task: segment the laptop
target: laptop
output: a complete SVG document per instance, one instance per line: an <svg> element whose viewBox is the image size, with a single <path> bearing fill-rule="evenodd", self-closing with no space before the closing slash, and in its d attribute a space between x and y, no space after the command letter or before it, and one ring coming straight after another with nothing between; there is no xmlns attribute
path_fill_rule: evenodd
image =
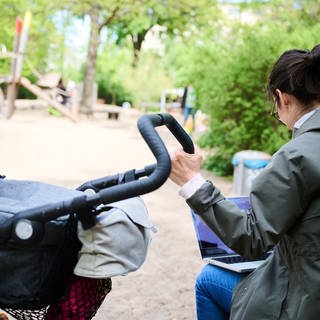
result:
<svg viewBox="0 0 320 320"><path fill-rule="evenodd" d="M226 245L223 242L203 221L200 217L191 210L192 217L196 235L202 259L207 263L213 264L220 267L240 273L250 272L259 267L272 252L267 252L264 256L256 260L251 260L247 258L243 257L236 253ZM246 211L250 209L249 197L232 197L226 199L233 201L246 215Z"/></svg>

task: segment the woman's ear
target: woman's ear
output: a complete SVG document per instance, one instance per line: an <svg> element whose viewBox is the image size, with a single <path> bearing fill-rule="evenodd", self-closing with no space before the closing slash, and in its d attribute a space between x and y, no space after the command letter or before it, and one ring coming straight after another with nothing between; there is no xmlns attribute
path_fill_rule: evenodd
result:
<svg viewBox="0 0 320 320"><path fill-rule="evenodd" d="M282 106L287 107L290 103L290 95L286 94L288 93L282 92L278 89L276 89L276 95L277 95L279 99L279 103L278 108L281 108Z"/></svg>

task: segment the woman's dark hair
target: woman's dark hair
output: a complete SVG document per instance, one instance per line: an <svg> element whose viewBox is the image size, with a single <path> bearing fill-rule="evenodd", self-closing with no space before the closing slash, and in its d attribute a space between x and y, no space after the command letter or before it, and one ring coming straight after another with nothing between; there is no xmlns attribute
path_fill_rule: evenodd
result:
<svg viewBox="0 0 320 320"><path fill-rule="evenodd" d="M320 43L310 51L306 50L300 50L296 49L287 51L283 53L273 67L268 81L267 88L269 98L276 97L276 88L283 92L293 95L297 100L307 108L311 106L313 102L320 101Z"/></svg>

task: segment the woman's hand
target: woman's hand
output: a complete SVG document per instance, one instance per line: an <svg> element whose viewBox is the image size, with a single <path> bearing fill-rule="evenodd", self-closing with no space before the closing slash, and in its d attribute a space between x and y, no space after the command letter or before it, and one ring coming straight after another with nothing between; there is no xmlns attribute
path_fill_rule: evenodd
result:
<svg viewBox="0 0 320 320"><path fill-rule="evenodd" d="M176 150L170 154L171 162L171 168L170 179L174 182L180 186L182 186L200 172L200 168L203 157L200 149L195 145L195 154L190 154L186 153L181 149Z"/></svg>

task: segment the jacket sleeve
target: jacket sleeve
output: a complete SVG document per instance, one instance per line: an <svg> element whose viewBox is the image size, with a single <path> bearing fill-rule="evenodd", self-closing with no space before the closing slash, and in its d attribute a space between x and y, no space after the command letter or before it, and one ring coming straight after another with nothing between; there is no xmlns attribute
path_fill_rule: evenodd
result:
<svg viewBox="0 0 320 320"><path fill-rule="evenodd" d="M225 243L235 251L242 255L249 257L258 257L272 248L289 229L293 226L295 222L305 211L309 202L308 189L302 172L300 168L303 157L296 154L296 152L289 149L283 148L273 158L271 164L254 179L250 195L251 209L247 212L243 212L232 202L227 200L211 182L207 182L193 195L187 201L188 205L198 214L210 228L214 230Z"/></svg>

